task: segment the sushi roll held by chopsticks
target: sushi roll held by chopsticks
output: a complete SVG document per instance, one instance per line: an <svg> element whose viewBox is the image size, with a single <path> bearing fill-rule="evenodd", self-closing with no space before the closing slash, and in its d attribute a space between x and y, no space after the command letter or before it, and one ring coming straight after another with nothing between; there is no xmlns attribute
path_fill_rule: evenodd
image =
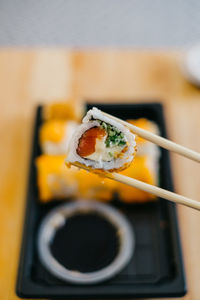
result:
<svg viewBox="0 0 200 300"><path fill-rule="evenodd" d="M105 116L101 111L96 108L94 108L88 111L81 124L74 134L69 145L66 161L67 165L76 165L82 167L90 168L91 170L112 171L120 171L128 167L133 160L136 150L135 135L125 126Z"/></svg>
<svg viewBox="0 0 200 300"><path fill-rule="evenodd" d="M196 152L150 132L136 126L106 113L102 112L95 108L89 111L83 120L82 124L75 133L70 143L66 164L69 166L74 165L89 171L97 172L101 171L103 176L142 190L164 199L191 207L200 210L200 203L194 200L172 192L127 176L117 173L122 170L127 168L133 160L136 149L135 135L132 132L147 140L156 144L168 150L172 151L190 159L200 163L200 153Z"/></svg>

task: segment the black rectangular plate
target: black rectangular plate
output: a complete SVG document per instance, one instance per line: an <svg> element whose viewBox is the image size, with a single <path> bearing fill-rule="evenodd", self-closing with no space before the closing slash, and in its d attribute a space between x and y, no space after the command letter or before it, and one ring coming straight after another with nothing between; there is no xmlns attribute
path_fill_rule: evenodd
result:
<svg viewBox="0 0 200 300"><path fill-rule="evenodd" d="M30 298L72 298L76 299L83 298L119 298L180 297L186 293L186 285L182 257L175 205L165 200L161 199L153 203L139 204L129 204L121 203L115 199L112 201L112 205L123 211L133 226L136 240L136 247L132 260L126 268L114 278L101 284L88 286L74 285L67 283L56 278L47 271L40 262L37 253L37 234L40 223L42 219L50 210L61 202L55 201L45 204L41 204L38 199L38 194L36 182L36 169L34 163L35 158L41 154L38 139L38 135L39 127L42 123L41 114L41 106L37 110L33 142L27 198L27 203L23 237L17 284L16 290L19 297ZM124 119L133 119L144 117L154 121L159 127L161 135L166 137L166 131L162 106L157 103L141 104L95 104L95 106L117 117ZM173 191L172 177L171 172L169 155L166 150L160 148L161 154L159 168L159 176L160 186L168 190ZM87 108L91 108L93 104L89 104Z"/></svg>

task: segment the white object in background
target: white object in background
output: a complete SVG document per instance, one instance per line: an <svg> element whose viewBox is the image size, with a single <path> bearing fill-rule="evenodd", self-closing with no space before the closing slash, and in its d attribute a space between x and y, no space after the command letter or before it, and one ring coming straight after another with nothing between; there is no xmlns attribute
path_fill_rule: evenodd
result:
<svg viewBox="0 0 200 300"><path fill-rule="evenodd" d="M187 80L194 84L195 85L200 87L200 45L196 45L187 51L184 57L183 65L182 66L183 72Z"/></svg>

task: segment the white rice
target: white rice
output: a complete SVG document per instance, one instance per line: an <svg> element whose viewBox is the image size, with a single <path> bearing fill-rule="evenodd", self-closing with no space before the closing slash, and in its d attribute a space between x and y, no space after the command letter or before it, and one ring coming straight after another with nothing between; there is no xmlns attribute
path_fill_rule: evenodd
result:
<svg viewBox="0 0 200 300"><path fill-rule="evenodd" d="M96 108L92 108L94 109L89 110L87 114L84 118L82 123L74 134L69 144L68 153L66 161L72 163L78 162L88 167L92 167L94 169L102 169L107 170L118 169L122 168L125 164L129 164L133 159L135 151L136 142L135 141L135 135L127 128L121 124L103 115L101 111ZM99 161L95 161L88 159L86 159L78 155L77 150L79 143L79 141L84 132L93 127L98 127L100 126L99 122L95 120L99 120L103 121L117 128L123 133L126 140L128 144L128 150L123 154L123 158L114 158L110 161L105 161L101 160ZM91 119L96 119L92 121Z"/></svg>

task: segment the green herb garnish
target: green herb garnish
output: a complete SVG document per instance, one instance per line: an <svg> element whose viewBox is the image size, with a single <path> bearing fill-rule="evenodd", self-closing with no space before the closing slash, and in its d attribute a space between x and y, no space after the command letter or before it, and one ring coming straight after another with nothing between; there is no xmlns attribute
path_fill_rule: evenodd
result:
<svg viewBox="0 0 200 300"><path fill-rule="evenodd" d="M108 152L109 156L112 157L113 157L113 154L110 152Z"/></svg>
<svg viewBox="0 0 200 300"><path fill-rule="evenodd" d="M126 143L124 135L120 130L113 126L100 120L96 120L100 123L101 128L102 128L107 131L108 136L107 137L105 142L106 146L106 147L117 146L124 146ZM113 154L109 152L110 157Z"/></svg>

